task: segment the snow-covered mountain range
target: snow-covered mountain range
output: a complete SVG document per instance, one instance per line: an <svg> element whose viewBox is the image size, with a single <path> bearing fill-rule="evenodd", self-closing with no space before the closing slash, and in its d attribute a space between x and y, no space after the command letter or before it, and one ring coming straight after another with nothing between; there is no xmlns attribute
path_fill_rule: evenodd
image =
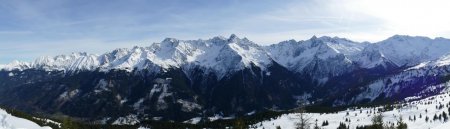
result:
<svg viewBox="0 0 450 129"><path fill-rule="evenodd" d="M264 68L272 63L272 59L262 47L252 42L245 38L241 39L235 35L231 35L228 39L221 36L206 40L180 40L172 38L166 38L160 43L154 43L147 47L135 47L131 49L117 49L107 53L99 55L83 53L74 53L70 55L61 55L53 57L42 57L32 62L21 62L15 61L9 64L1 66L0 69L10 70L17 69L30 69L28 68L43 69L48 71L55 70L69 71L88 70L94 70L98 69L102 70L119 69L130 71L134 69L142 70L143 69L155 69L157 73L161 70L172 68L186 68L188 71L193 65L198 66L216 73L221 76L227 73L242 69L252 64L262 68Z"/></svg>
<svg viewBox="0 0 450 129"><path fill-rule="evenodd" d="M318 104L324 106L337 106L361 103L381 103L385 100L396 101L412 96L420 96L425 97L439 93L445 88L444 84L450 80L450 39L400 35L396 35L382 41L373 43L352 41L344 38L322 36L299 41L289 40L267 46L262 46L247 39L232 35L227 38L220 36L205 40L183 40L168 38L159 43L154 43L145 47L121 48L102 54L76 53L51 57L42 57L30 62L15 61L9 64L0 65L0 104L17 107L22 107L26 110L33 111L39 110L51 114L56 112L108 123L113 123L118 120L123 121L127 118L144 119L163 119L183 121L200 115L209 116L231 116L269 109L288 109L307 104ZM112 118L105 122L104 118Z"/></svg>
<svg viewBox="0 0 450 129"><path fill-rule="evenodd" d="M254 65L263 69L271 65L273 61L287 68L292 71L300 73L305 72L310 72L314 69L320 69L311 73L321 78L325 78L329 75L336 76L344 73L356 68L371 68L379 66L385 67L390 66L398 67L407 66L412 66L441 59L450 53L450 39L438 38L432 39L425 37L416 37L400 35L396 35L382 41L374 43L363 42L361 43L342 38L325 36L318 38L314 36L310 39L300 41L290 40L267 46L261 46L245 38L242 39L233 34L228 38L220 36L205 40L180 40L172 38L166 38L160 43L154 43L147 47L134 47L130 49L123 48L114 50L100 55L84 53L73 53L69 55L61 55L53 57L46 56L39 58L32 62L23 62L15 61L9 64L4 65L0 65L0 69L6 70L21 69L43 69L48 71L55 70L69 71L90 70L94 70L99 69L105 71L113 69L132 70L152 69L158 72L165 69L174 68L183 68L187 71L191 70L193 66L200 67L219 74L219 77L224 76L229 73Z"/></svg>

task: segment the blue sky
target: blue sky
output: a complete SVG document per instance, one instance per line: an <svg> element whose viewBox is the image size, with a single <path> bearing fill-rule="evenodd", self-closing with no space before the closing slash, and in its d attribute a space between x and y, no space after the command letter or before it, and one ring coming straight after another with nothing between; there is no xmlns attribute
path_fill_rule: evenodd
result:
<svg viewBox="0 0 450 129"><path fill-rule="evenodd" d="M323 35L343 37L358 41L368 41L375 42L396 34L420 35L434 37L450 37L450 21L447 14L450 10L446 6L450 3L444 0L432 0L428 1L412 0L407 2L400 0L286 0L280 1L272 0L136 0L23 0L0 0L0 64L7 63L14 60L29 61L40 56L51 56L76 52L86 52L100 54L116 48L139 46L147 46L154 42L158 42L167 37L182 39L206 39L217 35L227 36L234 33L242 37L246 37L255 42L264 45L271 44L290 39L302 40L307 39L314 35Z"/></svg>

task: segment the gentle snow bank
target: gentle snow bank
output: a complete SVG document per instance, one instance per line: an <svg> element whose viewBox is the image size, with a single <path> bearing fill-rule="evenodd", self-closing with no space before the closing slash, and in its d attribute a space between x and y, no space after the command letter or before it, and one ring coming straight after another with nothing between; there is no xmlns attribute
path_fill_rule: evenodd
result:
<svg viewBox="0 0 450 129"><path fill-rule="evenodd" d="M9 114L5 111L1 109L0 110L0 129L52 129L49 127L42 127L35 123L31 121L21 118L16 117Z"/></svg>

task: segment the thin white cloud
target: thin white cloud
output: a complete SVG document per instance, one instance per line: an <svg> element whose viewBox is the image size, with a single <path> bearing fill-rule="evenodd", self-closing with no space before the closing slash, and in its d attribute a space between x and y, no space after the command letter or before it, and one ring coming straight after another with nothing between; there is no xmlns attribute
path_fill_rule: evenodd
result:
<svg viewBox="0 0 450 129"><path fill-rule="evenodd" d="M406 0L311 0L299 1L295 0L279 1L260 0L232 1L203 1L177 2L155 1L148 2L140 1L124 2L114 1L106 3L96 3L104 6L86 3L68 3L56 0L36 1L9 1L0 3L0 19L0 45L5 46L0 49L0 63L9 62L13 58L28 60L37 56L62 54L79 51L85 51L99 54L116 48L138 46L147 46L154 42L158 42L167 37L172 37L182 39L196 39L201 38L206 39L219 35L227 36L234 33L263 45L271 44L290 39L302 40L309 39L312 35L322 36L322 35L343 37L351 40L376 42L396 34L420 35L434 37L450 37L450 17L446 17L449 10L450 1L444 0Z"/></svg>
<svg viewBox="0 0 450 129"><path fill-rule="evenodd" d="M33 31L25 30L0 30L0 35L17 35L30 34L34 33Z"/></svg>
<svg viewBox="0 0 450 129"><path fill-rule="evenodd" d="M419 35L433 37L450 37L450 17L447 17L449 9L450 1L444 0L431 0L427 1L419 0L411 0L409 1L399 0L314 0L313 1L305 2L290 3L285 8L266 14L262 14L259 18L265 22L270 21L276 21L280 22L279 26L284 26L281 24L287 24L294 29L285 29L278 32L270 32L257 36L253 36L257 39L265 39L260 42L267 42L265 43L276 42L270 39L282 39L288 37L305 37L305 35L326 35L344 37L358 41L367 41L376 42L396 34ZM296 28L296 26L313 26L310 28ZM264 38L271 34L270 38ZM272 38L275 36L279 36L279 38Z"/></svg>

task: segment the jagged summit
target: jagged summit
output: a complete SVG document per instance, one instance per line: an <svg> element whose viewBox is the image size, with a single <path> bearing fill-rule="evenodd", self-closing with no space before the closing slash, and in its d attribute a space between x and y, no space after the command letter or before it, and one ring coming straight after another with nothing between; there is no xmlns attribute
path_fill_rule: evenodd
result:
<svg viewBox="0 0 450 129"><path fill-rule="evenodd" d="M239 36L238 38L235 34L231 34L229 38L228 39L229 42L237 42L235 41L239 40Z"/></svg>
<svg viewBox="0 0 450 129"><path fill-rule="evenodd" d="M318 38L316 37L318 36L314 35L308 40L316 40Z"/></svg>
<svg viewBox="0 0 450 129"><path fill-rule="evenodd" d="M169 44L173 45L179 42L179 40L174 38L167 38L165 39L160 43L165 44Z"/></svg>

